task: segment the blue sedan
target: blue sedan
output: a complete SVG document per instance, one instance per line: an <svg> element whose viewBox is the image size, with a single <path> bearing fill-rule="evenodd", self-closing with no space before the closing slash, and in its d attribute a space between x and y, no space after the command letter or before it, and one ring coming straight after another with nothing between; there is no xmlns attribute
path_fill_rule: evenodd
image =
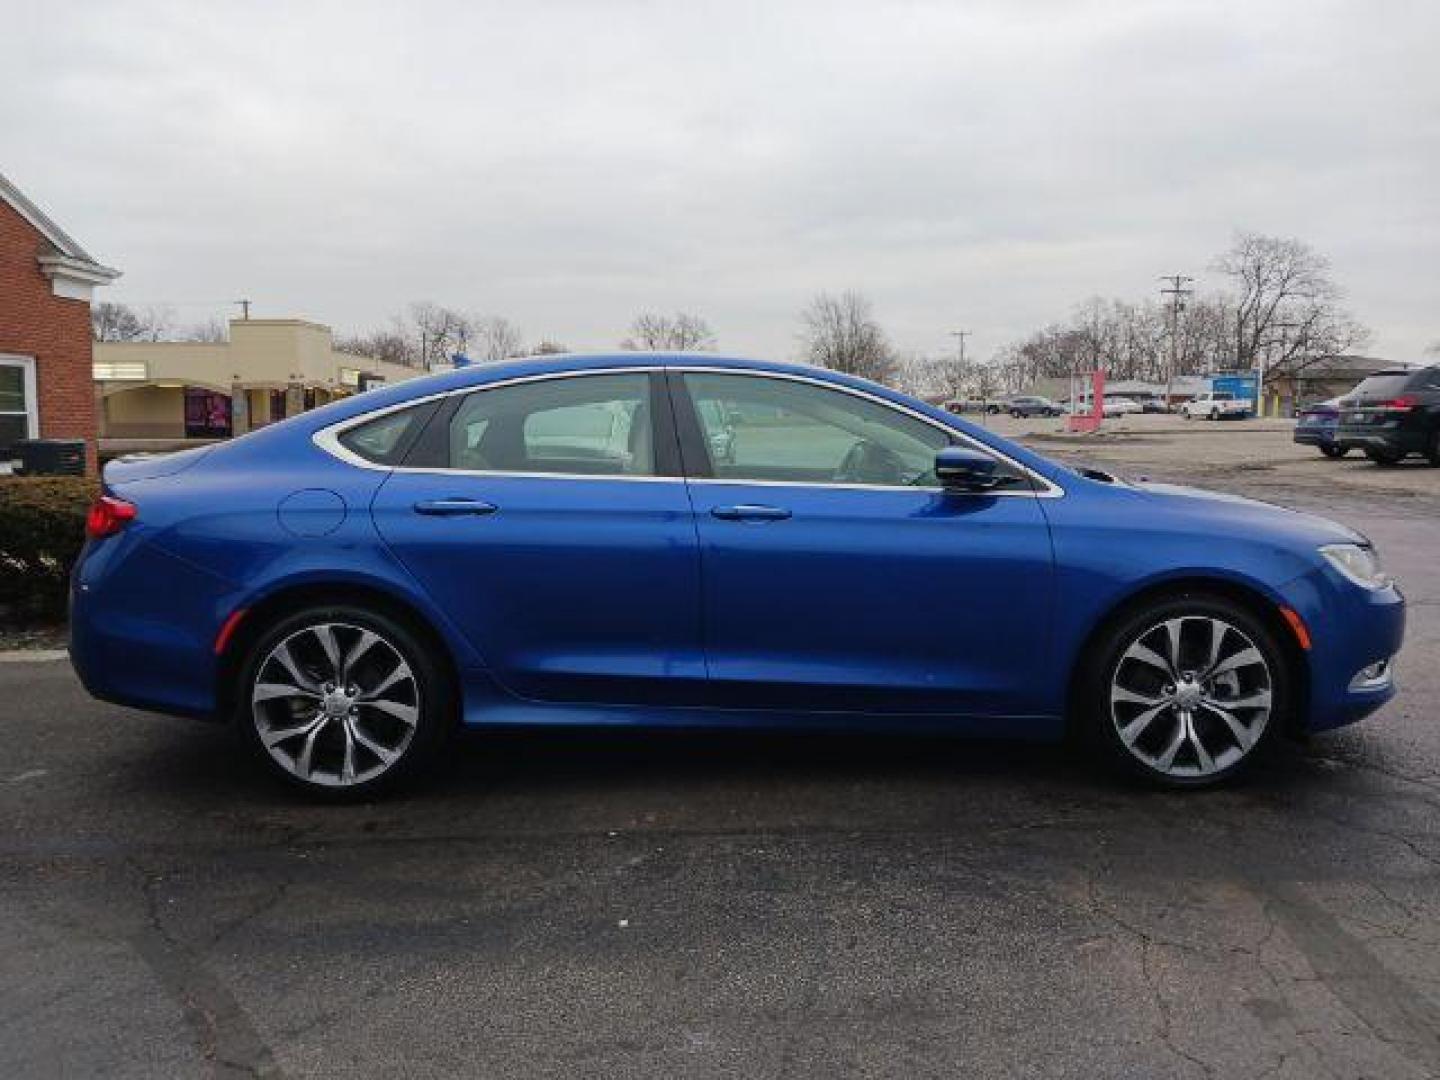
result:
<svg viewBox="0 0 1440 1080"><path fill-rule="evenodd" d="M221 445L109 465L73 578L72 658L89 692L106 701L233 722L256 757L280 777L314 793L356 797L417 775L459 725L604 725L867 728L1052 740L1074 730L1111 761L1162 785L1197 788L1233 777L1282 736L1355 722L1393 697L1392 662L1403 641L1404 602L1363 535L1319 518L1233 497L1068 468L899 392L824 370L708 356L624 354L519 360L458 371L364 393Z"/></svg>
<svg viewBox="0 0 1440 1080"><path fill-rule="evenodd" d="M1292 439L1296 444L1316 446L1324 456L1331 458L1345 457L1348 448L1337 443L1338 427L1342 400L1337 398L1312 404L1299 411Z"/></svg>

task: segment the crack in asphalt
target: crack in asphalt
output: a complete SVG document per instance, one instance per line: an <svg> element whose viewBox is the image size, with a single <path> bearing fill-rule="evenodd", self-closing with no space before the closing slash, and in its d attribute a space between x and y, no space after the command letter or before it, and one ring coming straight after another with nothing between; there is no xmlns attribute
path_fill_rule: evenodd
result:
<svg viewBox="0 0 1440 1080"><path fill-rule="evenodd" d="M161 911L158 893L165 878L130 858L125 861L139 878L146 919L141 929L131 937L131 944L182 1011L199 1050L217 1080L231 1080L248 1077L258 1080L283 1080L283 1072L237 999L200 959L197 953L169 932Z"/></svg>

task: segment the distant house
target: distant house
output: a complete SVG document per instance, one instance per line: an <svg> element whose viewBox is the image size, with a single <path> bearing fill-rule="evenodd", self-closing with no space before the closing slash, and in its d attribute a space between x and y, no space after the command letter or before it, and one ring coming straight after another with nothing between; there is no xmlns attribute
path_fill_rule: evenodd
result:
<svg viewBox="0 0 1440 1080"><path fill-rule="evenodd" d="M95 465L96 413L92 377L92 339L90 307L93 288L115 281L120 272L99 263L5 177L0 174L0 470L8 471L16 441L27 438L83 439L87 443L90 468Z"/></svg>
<svg viewBox="0 0 1440 1080"><path fill-rule="evenodd" d="M1279 414L1286 415L1298 406L1342 396L1367 376L1392 365L1379 358L1351 355L1343 355L1317 361L1292 376L1284 375L1267 377L1265 390L1267 397L1278 403Z"/></svg>

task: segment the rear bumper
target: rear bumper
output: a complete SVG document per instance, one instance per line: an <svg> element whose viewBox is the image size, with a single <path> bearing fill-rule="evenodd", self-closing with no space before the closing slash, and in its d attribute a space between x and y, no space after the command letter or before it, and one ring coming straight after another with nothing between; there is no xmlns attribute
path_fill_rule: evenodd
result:
<svg viewBox="0 0 1440 1080"><path fill-rule="evenodd" d="M1423 431L1413 431L1397 428L1365 428L1343 427L1338 430L1335 442L1348 448L1375 449L1404 454L1422 452L1425 448L1425 436Z"/></svg>
<svg viewBox="0 0 1440 1080"><path fill-rule="evenodd" d="M143 540L143 533L129 532L89 545L77 563L71 582L70 654L72 664L87 692L102 700L153 711L195 717L215 716L216 659L213 653L214 634L234 596L233 588L219 578L171 556Z"/></svg>

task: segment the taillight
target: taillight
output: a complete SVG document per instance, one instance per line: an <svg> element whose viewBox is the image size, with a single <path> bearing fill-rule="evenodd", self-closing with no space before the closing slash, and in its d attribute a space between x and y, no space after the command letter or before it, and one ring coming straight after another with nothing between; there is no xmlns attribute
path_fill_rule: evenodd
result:
<svg viewBox="0 0 1440 1080"><path fill-rule="evenodd" d="M1379 403L1378 407L1392 411L1408 411L1414 408L1418 404L1418 400L1415 396L1404 395Z"/></svg>
<svg viewBox="0 0 1440 1080"><path fill-rule="evenodd" d="M110 496L101 496L92 504L87 515L86 526L87 536L92 539L100 539L117 534L131 521L137 517L137 508L129 502Z"/></svg>

